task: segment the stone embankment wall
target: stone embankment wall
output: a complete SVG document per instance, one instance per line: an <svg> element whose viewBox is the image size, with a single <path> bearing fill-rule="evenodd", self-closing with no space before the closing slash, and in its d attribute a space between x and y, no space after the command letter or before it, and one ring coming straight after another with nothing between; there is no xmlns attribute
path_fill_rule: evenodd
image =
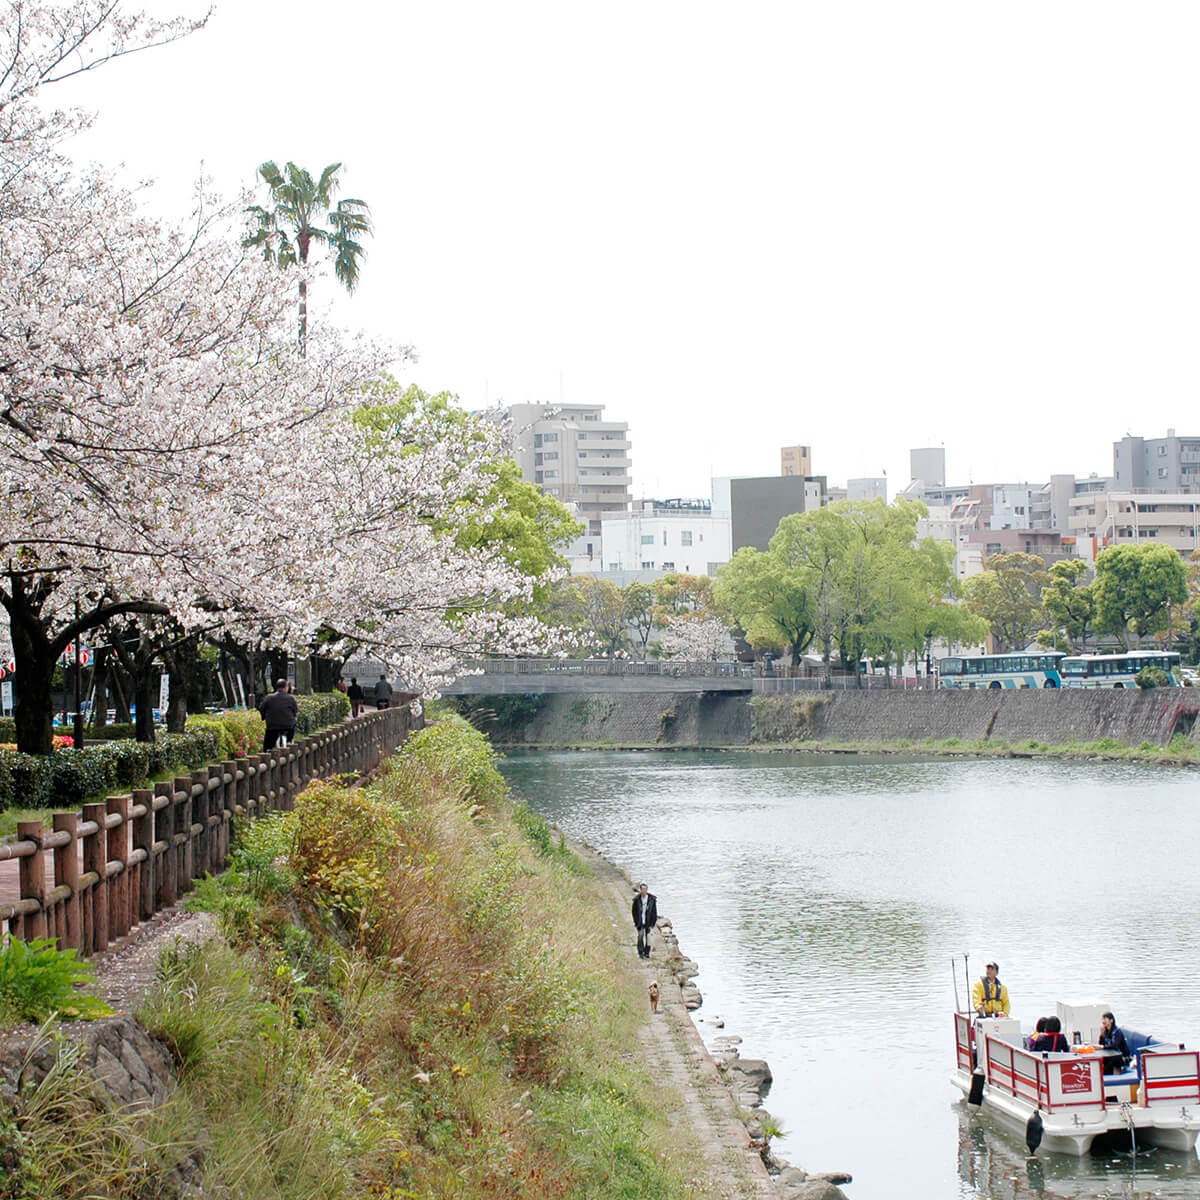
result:
<svg viewBox="0 0 1200 1200"><path fill-rule="evenodd" d="M546 695L537 716L504 739L511 744L712 747L815 742L884 742L956 739L971 743L985 741L1014 744L1032 741L1053 745L1109 739L1136 746L1144 742L1163 747L1178 733L1200 744L1196 718L1200 705L1200 691L1189 689L1114 690L1099 689L1083 691L841 691L756 697L715 693Z"/></svg>

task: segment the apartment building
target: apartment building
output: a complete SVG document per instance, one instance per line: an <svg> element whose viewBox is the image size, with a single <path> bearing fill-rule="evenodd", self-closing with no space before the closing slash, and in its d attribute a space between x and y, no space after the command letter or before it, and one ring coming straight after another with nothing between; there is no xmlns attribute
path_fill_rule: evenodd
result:
<svg viewBox="0 0 1200 1200"><path fill-rule="evenodd" d="M1092 560L1107 546L1148 543L1169 545L1185 558L1200 549L1200 487L1193 491L1106 491L1083 494L1072 499L1070 524L1077 541L1079 556Z"/></svg>
<svg viewBox="0 0 1200 1200"><path fill-rule="evenodd" d="M628 510L631 502L631 444L627 422L605 421L603 405L514 404L506 408L512 423L512 454L524 478L570 506L587 527L586 532L599 538L602 514Z"/></svg>
<svg viewBox="0 0 1200 1200"><path fill-rule="evenodd" d="M1114 487L1118 492L1130 492L1142 489L1181 494L1200 491L1200 437L1177 437L1174 429L1168 429L1166 438L1149 439L1127 435L1113 445Z"/></svg>

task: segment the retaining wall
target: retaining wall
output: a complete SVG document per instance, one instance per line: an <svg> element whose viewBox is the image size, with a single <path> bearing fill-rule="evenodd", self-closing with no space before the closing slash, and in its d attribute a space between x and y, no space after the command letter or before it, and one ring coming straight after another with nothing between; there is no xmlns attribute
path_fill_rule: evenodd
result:
<svg viewBox="0 0 1200 1200"><path fill-rule="evenodd" d="M1187 689L1116 690L1096 689L1084 691L837 691L754 698L720 693L647 693L587 696L545 695L538 714L521 729L508 731L508 742L547 745L594 744L688 746L739 746L796 742L878 742L942 740L1063 743L1109 738L1132 745L1166 745L1177 732L1200 744L1196 719L1200 706L1200 692Z"/></svg>

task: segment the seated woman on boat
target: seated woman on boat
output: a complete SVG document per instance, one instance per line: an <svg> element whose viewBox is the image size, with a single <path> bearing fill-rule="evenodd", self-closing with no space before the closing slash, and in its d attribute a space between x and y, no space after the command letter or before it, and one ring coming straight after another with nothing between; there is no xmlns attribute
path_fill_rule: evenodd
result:
<svg viewBox="0 0 1200 1200"><path fill-rule="evenodd" d="M1031 1050L1035 1052L1070 1052L1070 1047L1068 1041L1061 1031L1061 1020L1056 1016L1045 1018L1044 1029L1033 1039Z"/></svg>
<svg viewBox="0 0 1200 1200"><path fill-rule="evenodd" d="M1104 1012L1101 1018L1101 1034L1099 1040L1100 1046L1106 1049L1119 1051L1121 1058L1107 1057L1104 1061L1105 1073L1121 1072L1126 1067L1131 1057L1131 1053L1124 1034L1115 1022L1115 1018L1112 1012Z"/></svg>

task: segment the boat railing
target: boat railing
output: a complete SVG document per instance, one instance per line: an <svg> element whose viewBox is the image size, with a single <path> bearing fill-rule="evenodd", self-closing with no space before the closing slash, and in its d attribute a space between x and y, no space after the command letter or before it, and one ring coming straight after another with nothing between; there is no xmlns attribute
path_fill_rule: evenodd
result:
<svg viewBox="0 0 1200 1200"><path fill-rule="evenodd" d="M1143 1104L1148 1107L1166 1104L1179 1105L1188 1102L1200 1104L1200 1052L1182 1048L1163 1050L1156 1048L1144 1050L1141 1059Z"/></svg>

